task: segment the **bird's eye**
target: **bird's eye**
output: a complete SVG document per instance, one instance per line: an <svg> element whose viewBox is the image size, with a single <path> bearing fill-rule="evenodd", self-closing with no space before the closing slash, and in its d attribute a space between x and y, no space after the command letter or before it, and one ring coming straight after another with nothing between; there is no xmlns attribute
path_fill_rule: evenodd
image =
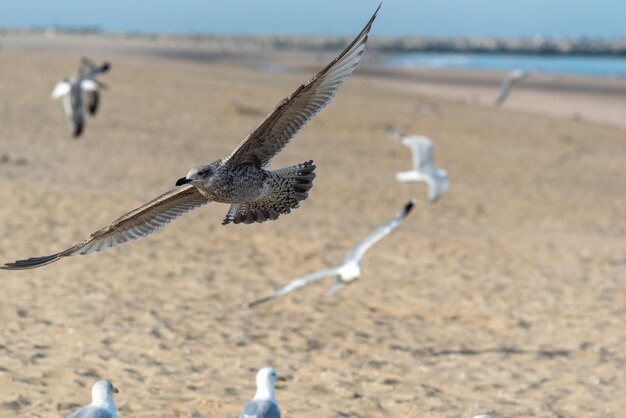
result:
<svg viewBox="0 0 626 418"><path fill-rule="evenodd" d="M197 173L198 176L203 176L204 175L204 171L200 171L198 172Z"/></svg>

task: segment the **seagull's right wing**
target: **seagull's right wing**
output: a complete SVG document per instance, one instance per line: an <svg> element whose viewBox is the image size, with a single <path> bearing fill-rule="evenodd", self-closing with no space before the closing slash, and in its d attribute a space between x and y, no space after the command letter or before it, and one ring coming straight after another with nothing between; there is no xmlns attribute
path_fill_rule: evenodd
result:
<svg viewBox="0 0 626 418"><path fill-rule="evenodd" d="M86 78L91 78L103 73L107 72L110 68L110 63L106 62L99 66L95 62L90 59L86 57L82 57L81 62L79 69L79 74Z"/></svg>
<svg viewBox="0 0 626 418"><path fill-rule="evenodd" d="M350 76L358 64L364 52L369 32L380 7L379 6L361 32L334 60L311 79L299 87L289 96L281 101L275 109L265 118L223 162L231 161L237 164L251 163L264 167L268 167L275 156L286 146L305 124L326 106L346 79Z"/></svg>
<svg viewBox="0 0 626 418"><path fill-rule="evenodd" d="M286 285L278 289L270 295L262 297L244 305L245 308L250 308L277 298L282 296L308 284L324 278L336 275L340 272L338 267L333 269L328 269L319 271L293 280Z"/></svg>
<svg viewBox="0 0 626 418"><path fill-rule="evenodd" d="M151 201L119 218L107 227L93 233L90 238L64 251L48 256L36 257L5 264L0 268L10 270L18 270L36 268L56 261L63 257L78 255L83 255L102 250L139 238L149 235L159 230L167 224L183 214L201 206L211 201L200 193L194 185L185 185L171 190Z"/></svg>
<svg viewBox="0 0 626 418"><path fill-rule="evenodd" d="M378 241L390 233L400 225L400 224L410 212L415 204L415 198L406 204L393 218L369 235L355 246L344 259L344 264L352 261L356 261L360 260L365 252Z"/></svg>

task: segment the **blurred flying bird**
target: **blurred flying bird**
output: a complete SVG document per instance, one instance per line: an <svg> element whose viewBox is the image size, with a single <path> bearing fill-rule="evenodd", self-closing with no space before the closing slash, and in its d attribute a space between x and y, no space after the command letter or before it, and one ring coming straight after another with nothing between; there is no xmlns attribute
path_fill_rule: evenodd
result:
<svg viewBox="0 0 626 418"><path fill-rule="evenodd" d="M66 79L56 84L52 93L52 98L58 98L63 97L63 104L67 122L71 130L74 137L80 136L85 126L85 108L91 115L95 115L98 107L99 97L99 89L105 86L95 78L108 71L111 66L107 63L97 67L90 59L83 58L77 76L70 79Z"/></svg>
<svg viewBox="0 0 626 418"><path fill-rule="evenodd" d="M338 89L354 70L364 52L368 35L380 5L364 28L339 56L310 80L296 89L290 96L282 100L274 110L248 136L231 154L210 164L192 168L187 175L176 182L176 187L116 220L111 225L93 233L89 238L64 251L49 256L37 257L5 264L2 269L26 269L39 267L68 256L88 254L121 244L153 233L183 214L212 201L231 204L223 223L251 223L277 219L280 214L287 214L299 206L299 202L307 198L315 175L315 165L310 161L273 171L268 170L272 160L293 138L306 123L331 101Z"/></svg>
<svg viewBox="0 0 626 418"><path fill-rule="evenodd" d="M110 381L102 380L95 383L92 388L92 402L88 405L76 411L68 416L67 418L118 418L117 410L113 398L113 393L118 393L118 389L113 386Z"/></svg>
<svg viewBox="0 0 626 418"><path fill-rule="evenodd" d="M361 260L367 250L384 237L396 229L411 211L416 201L411 200L390 220L373 232L351 249L340 266L336 268L321 270L293 280L286 285L278 289L270 295L257 299L251 303L244 304L243 308L249 308L269 301L285 295L299 288L327 277L336 276L336 282L327 293L327 295L332 295L361 276L362 272L361 264Z"/></svg>
<svg viewBox="0 0 626 418"><path fill-rule="evenodd" d="M412 150L413 170L405 172L397 172L396 179L401 182L425 182L428 187L428 196L431 203L436 201L449 189L449 176L446 170L441 169L436 166L434 160L434 143L428 138L423 136L409 135L404 135L395 130L392 126L387 125L384 130L392 139L397 140Z"/></svg>
<svg viewBox="0 0 626 418"><path fill-rule="evenodd" d="M503 80L500 88L500 92L495 102L496 106L501 106L505 101L514 85L522 79L528 76L527 72L521 69L514 69L508 73Z"/></svg>
<svg viewBox="0 0 626 418"><path fill-rule="evenodd" d="M281 413L275 395L275 384L280 378L273 368L266 367L259 370L256 377L256 383L257 389L254 398L244 406L239 418L281 418Z"/></svg>

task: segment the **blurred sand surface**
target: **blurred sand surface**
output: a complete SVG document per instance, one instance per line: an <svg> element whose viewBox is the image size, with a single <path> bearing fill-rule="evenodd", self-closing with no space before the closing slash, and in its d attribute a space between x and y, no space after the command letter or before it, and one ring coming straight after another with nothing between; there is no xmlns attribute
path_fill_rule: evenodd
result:
<svg viewBox="0 0 626 418"><path fill-rule="evenodd" d="M269 364L289 379L277 392L285 417L470 417L484 411L496 417L620 417L626 406L626 136L623 119L597 115L624 114L625 95L576 86L573 93L539 89L539 80L521 84L503 108L492 107L501 74L485 76L485 82L445 84L445 73L433 81L418 72L394 78L371 63L355 73L334 99L273 162L275 169L314 158L318 175L309 198L294 213L260 225L220 225L228 206L214 203L185 216L155 235L96 255L66 259L44 268L23 272L0 271L0 417L64 417L77 405L89 402L89 386L98 378L110 378L121 391L116 398L121 417L234 417L253 394L255 369ZM247 61L219 55L212 61L169 59L156 54L137 54L121 38L47 43L17 43L0 37L0 232L0 259L4 262L63 250L131 209L169 189L190 167L223 157L285 96L327 62L312 56L278 72L261 71ZM417 195L419 204L404 225L366 254L363 277L331 299L322 296L333 280L307 287L287 297L249 311L239 306L296 277L340 262L349 248ZM100 113L88 122L83 138L71 140L60 104L48 97L58 79L73 74L83 53L98 61L111 60L113 70L101 79L111 88L103 93ZM384 136L380 123L391 123L402 131L430 136L435 142L437 163L451 174L451 191L432 207L427 203L423 185L397 183L393 175L411 166L409 150ZM606 84L623 89L622 80L576 79L575 86ZM289 66L287 53L275 62Z"/></svg>

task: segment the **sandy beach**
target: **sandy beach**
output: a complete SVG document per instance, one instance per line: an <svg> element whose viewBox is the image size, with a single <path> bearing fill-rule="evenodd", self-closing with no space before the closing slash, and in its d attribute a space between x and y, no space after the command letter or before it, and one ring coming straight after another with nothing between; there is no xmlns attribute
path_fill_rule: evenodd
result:
<svg viewBox="0 0 626 418"><path fill-rule="evenodd" d="M319 168L310 197L292 214L258 225L220 225L228 207L215 202L186 215L153 236L96 254L65 259L43 268L24 272L0 271L0 417L64 417L78 405L88 403L91 383L100 378L110 379L121 391L115 398L122 417L234 417L254 393L254 375L259 367L272 366L288 379L276 392L285 417L469 417L484 412L497 417L621 417L626 406L626 221L626 81L580 78L528 79L501 109L492 106L502 74L402 71L377 68L374 57L348 80L331 104L312 120L271 165L277 168L313 159ZM260 55L247 59L217 53L212 60L168 58L131 39L47 39L0 35L0 260L4 262L62 251L130 210L166 191L193 166L213 161L229 153L277 103L329 61L316 53L301 61L286 53L266 63L280 63L280 71L259 70ZM332 278L248 311L239 306L300 275L339 263L353 244L390 217L413 196L418 198L417 208L400 228L372 249L364 259L364 277L332 298L324 297ZM49 98L55 82L74 73L81 55L112 63L99 115L89 121L80 140L71 139L60 103ZM388 139L379 127L387 122L406 132L425 135L435 140L437 162L451 174L451 190L435 205L428 205L423 185L396 183L395 172L410 169L410 154L404 146Z"/></svg>

